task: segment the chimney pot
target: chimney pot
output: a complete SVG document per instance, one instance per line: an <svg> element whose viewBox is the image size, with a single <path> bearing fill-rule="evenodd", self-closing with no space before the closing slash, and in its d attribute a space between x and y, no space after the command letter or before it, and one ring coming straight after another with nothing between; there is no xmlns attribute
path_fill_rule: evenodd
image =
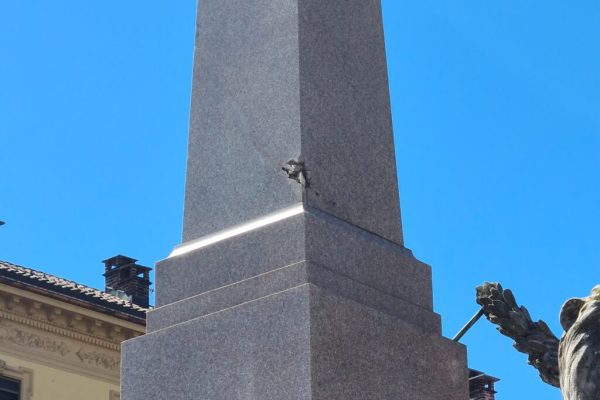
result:
<svg viewBox="0 0 600 400"><path fill-rule="evenodd" d="M124 293L131 298L131 302L145 308L149 307L149 288L151 284L149 277L149 273L152 269L148 267L137 264L137 259L121 255L117 255L102 261L105 266L105 292L113 294L119 292Z"/></svg>

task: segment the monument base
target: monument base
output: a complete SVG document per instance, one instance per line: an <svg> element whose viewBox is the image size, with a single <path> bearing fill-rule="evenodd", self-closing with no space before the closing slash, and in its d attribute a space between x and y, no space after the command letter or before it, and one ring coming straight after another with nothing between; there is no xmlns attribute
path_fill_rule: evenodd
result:
<svg viewBox="0 0 600 400"><path fill-rule="evenodd" d="M386 313L323 289L310 282L292 288L159 330L127 342L123 345L122 396L124 400L162 400L183 399L230 400L234 399L281 400L302 399L355 400L468 400L467 372L464 347Z"/></svg>

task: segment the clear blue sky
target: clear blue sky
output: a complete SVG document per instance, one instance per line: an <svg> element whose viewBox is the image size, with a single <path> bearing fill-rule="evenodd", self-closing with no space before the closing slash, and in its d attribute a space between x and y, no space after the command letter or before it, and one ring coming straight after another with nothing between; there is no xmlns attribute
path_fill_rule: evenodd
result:
<svg viewBox="0 0 600 400"><path fill-rule="evenodd" d="M406 243L421 260L433 265L436 310L443 315L444 332L451 337L476 310L473 287L486 280L497 280L514 289L519 302L527 305L535 318L543 318L559 333L557 317L562 302L572 296L584 296L600 279L600 113L600 3L591 0L495 1L383 0L399 176ZM167 255L180 238L195 12L194 0L146 1L17 0L0 2L0 218L8 223L0 229L0 258L99 287L103 285L100 260L118 253L134 256L148 266ZM542 384L521 355L484 320L465 337L471 366L502 378L499 399L560 399L559 391Z"/></svg>

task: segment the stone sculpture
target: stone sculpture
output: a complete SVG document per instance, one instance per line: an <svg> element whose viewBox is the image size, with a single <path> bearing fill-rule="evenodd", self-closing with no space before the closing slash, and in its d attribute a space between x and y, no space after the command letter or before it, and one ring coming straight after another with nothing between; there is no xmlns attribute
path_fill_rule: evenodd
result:
<svg viewBox="0 0 600 400"><path fill-rule="evenodd" d="M596 286L589 297L582 299L571 299L563 306L560 318L561 324L566 332L560 342L559 357L560 384L565 400L585 400L600 399L600 286Z"/></svg>
<svg viewBox="0 0 600 400"><path fill-rule="evenodd" d="M554 335L546 323L542 321L534 322L526 308L518 305L512 292L497 283L486 283L477 288L477 303L481 305L484 314L489 321L497 325L499 332L515 341L514 346L518 351L528 354L530 364L538 370L543 381L562 390L564 400L600 400L600 286L596 286L589 297L569 299L562 308L559 321L566 332L560 340Z"/></svg>

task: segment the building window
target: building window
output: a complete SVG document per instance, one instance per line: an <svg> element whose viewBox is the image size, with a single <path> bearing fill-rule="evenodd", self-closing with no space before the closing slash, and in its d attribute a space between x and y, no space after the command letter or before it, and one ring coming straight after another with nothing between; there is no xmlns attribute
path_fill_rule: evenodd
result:
<svg viewBox="0 0 600 400"><path fill-rule="evenodd" d="M21 382L17 380L4 377L0 376L0 400L19 400L21 391Z"/></svg>
<svg viewBox="0 0 600 400"><path fill-rule="evenodd" d="M0 400L31 400L33 393L33 371L27 368L9 366L5 361L0 359Z"/></svg>

